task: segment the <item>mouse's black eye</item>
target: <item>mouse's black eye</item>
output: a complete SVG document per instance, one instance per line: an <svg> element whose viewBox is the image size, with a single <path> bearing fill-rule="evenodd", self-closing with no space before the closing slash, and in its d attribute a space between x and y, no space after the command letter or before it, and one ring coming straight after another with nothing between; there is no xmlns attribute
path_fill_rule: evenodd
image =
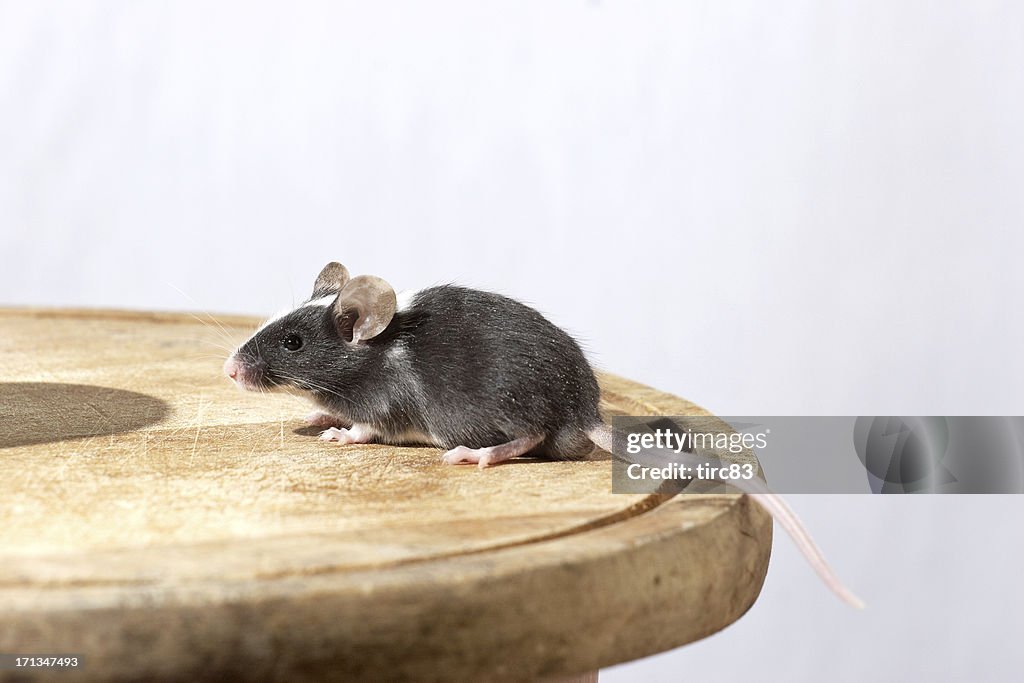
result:
<svg viewBox="0 0 1024 683"><path fill-rule="evenodd" d="M285 349L289 351L298 351L303 345L303 340L296 334L289 334L282 339L282 344Z"/></svg>

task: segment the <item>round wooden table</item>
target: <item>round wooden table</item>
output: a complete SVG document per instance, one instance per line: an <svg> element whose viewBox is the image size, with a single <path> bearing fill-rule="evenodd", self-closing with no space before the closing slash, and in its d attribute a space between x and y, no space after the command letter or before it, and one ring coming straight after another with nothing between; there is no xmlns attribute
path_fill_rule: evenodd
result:
<svg viewBox="0 0 1024 683"><path fill-rule="evenodd" d="M240 393L220 372L227 350L253 331L255 319L137 312L0 310L0 465L4 490L0 502L0 653L75 653L84 655L84 666L60 679L449 680L545 679L574 676L683 645L726 627L753 605L765 576L771 547L771 519L747 498L738 495L676 496L612 494L608 455L585 462L518 461L485 470L440 464L438 448L324 444L302 420L310 408L295 395ZM606 414L705 414L693 403L605 373L601 379Z"/></svg>

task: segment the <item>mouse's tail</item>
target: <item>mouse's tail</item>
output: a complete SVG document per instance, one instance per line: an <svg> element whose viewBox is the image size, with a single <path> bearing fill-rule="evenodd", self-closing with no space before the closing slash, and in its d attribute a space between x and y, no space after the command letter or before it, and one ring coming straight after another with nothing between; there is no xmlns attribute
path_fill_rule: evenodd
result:
<svg viewBox="0 0 1024 683"><path fill-rule="evenodd" d="M773 492L758 478L747 480L720 480L743 491L764 508L785 530L792 538L798 548L822 580L838 597L851 606L861 609L865 607L864 602L846 587L827 563L819 549L797 516L783 499ZM588 437L601 449L614 454L613 447L614 432L611 426L600 423L587 432ZM705 459L690 453L665 450L665 454L670 455L675 460L685 459L694 466L705 463ZM651 449L648 453L657 454L658 449Z"/></svg>

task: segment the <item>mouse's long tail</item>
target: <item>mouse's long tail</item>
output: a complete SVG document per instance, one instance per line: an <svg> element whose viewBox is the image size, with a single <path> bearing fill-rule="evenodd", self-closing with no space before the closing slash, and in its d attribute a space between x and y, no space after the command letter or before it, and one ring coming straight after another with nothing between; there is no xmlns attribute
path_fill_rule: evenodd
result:
<svg viewBox="0 0 1024 683"><path fill-rule="evenodd" d="M821 552L795 513L778 495L771 492L761 480L756 478L749 480L731 480L722 482L742 490L763 507L785 530L792 538L799 549L822 580L838 597L848 604L859 609L864 608L865 604L843 584L825 560ZM588 437L599 447L608 452L613 454L613 428L606 424L600 424L587 432ZM684 459L691 462L693 466L706 462L704 458L688 453L665 450L675 460ZM658 450L652 449L647 453L656 454Z"/></svg>

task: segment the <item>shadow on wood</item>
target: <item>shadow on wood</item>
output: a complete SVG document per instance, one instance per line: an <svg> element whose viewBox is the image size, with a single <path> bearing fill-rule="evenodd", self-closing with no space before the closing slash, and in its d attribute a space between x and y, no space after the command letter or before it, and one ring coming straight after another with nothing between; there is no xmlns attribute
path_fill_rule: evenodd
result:
<svg viewBox="0 0 1024 683"><path fill-rule="evenodd" d="M135 392L90 385L57 383L21 382L15 383L0 383L0 449L128 432L160 422L169 414L170 408L166 402L152 396Z"/></svg>

